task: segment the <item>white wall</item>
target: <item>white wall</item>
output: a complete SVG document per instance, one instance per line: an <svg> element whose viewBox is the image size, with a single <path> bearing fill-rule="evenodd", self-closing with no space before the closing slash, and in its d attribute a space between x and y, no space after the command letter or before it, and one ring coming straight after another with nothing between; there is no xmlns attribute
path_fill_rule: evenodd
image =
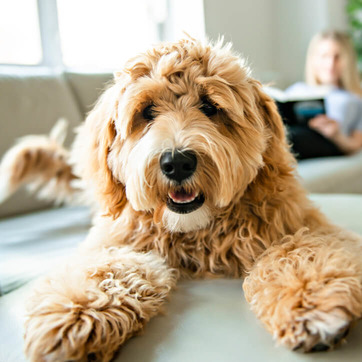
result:
<svg viewBox="0 0 362 362"><path fill-rule="evenodd" d="M277 32L277 36L274 40L276 44L276 56L278 73L281 73L280 82L284 85L304 78L304 67L306 51L311 37L321 29L326 28L326 21L325 0L304 0L302 1L278 0L276 7L277 12L276 16Z"/></svg>
<svg viewBox="0 0 362 362"><path fill-rule="evenodd" d="M284 87L294 82L304 78L304 66L306 50L310 39L318 31L329 28L347 30L347 19L344 11L346 0L222 0L204 0L206 33L210 38L215 39L221 34L225 34L226 39L233 41L235 49L249 59L250 64L254 70L254 76L264 82L274 81L278 87Z"/></svg>
<svg viewBox="0 0 362 362"><path fill-rule="evenodd" d="M309 42L313 35L318 32L325 29L330 29L347 30L347 19L344 9L346 0L278 0L273 2L277 3L275 16L277 27L277 32L274 41L276 44L276 68L278 73L281 74L280 79L281 86L285 86L296 81L304 79L305 57Z"/></svg>
<svg viewBox="0 0 362 362"><path fill-rule="evenodd" d="M268 76L264 74L273 71L274 59L273 43L271 40L275 38L274 33L275 27L273 13L273 1L269 0L204 0L205 26L207 36L211 39L216 39L221 35L225 35L225 40L233 42L235 50L248 59L253 71L255 77Z"/></svg>

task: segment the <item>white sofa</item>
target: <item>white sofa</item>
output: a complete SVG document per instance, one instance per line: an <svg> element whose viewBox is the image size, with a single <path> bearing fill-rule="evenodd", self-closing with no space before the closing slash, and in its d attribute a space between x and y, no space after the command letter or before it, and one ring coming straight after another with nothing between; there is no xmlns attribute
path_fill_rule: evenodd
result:
<svg viewBox="0 0 362 362"><path fill-rule="evenodd" d="M242 296L241 281L237 280L183 282L175 292L167 308L168 313L151 321L144 336L133 339L124 347L116 361L225 361L298 361L313 360L314 357L305 357L274 346L271 336L266 332L250 312ZM90 225L89 210L82 208L67 208L49 209L49 205L37 201L23 193L19 193L0 206L0 289L0 325L0 362L23 362L21 330L24 300L31 285L30 281L66 258L85 236ZM36 75L0 75L0 157L13 143L15 139L23 135L47 133L58 118L65 117L70 121L71 127L78 125L90 109L104 85L110 78L110 74L55 74L44 71ZM353 192L361 195L315 195L316 201L334 221L362 234L361 217L362 213L362 154L349 157L304 161L299 166L299 171L307 188L314 192ZM362 353L361 339L362 330L360 325L352 332L347 345L334 352L318 357L320 361L360 361ZM66 143L70 144L72 138L70 134Z"/></svg>

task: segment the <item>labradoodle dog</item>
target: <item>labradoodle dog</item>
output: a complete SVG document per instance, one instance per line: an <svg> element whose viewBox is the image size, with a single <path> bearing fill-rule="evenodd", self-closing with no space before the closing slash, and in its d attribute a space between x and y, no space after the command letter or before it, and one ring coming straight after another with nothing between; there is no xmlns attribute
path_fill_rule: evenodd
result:
<svg viewBox="0 0 362 362"><path fill-rule="evenodd" d="M130 60L122 71L116 73L113 84L106 90L79 130L70 154L62 147L58 129L49 137L28 137L9 151L2 163L3 193L11 192L24 183L47 187L42 193L50 198L60 194L69 199L82 194L94 199L94 225L74 258L65 267L40 281L29 303L25 337L25 352L32 361L86 360L90 355L100 361L109 361L121 344L143 328L149 319L158 313L179 278L212 278L216 277L245 278L243 288L249 305L280 345L307 352L331 349L345 339L350 325L362 315L362 238L331 224L309 200L295 175L295 159L289 150L282 122L274 103L263 91L259 82L253 79L243 61L230 50L230 46L204 44L188 38L179 42L162 44Z"/></svg>

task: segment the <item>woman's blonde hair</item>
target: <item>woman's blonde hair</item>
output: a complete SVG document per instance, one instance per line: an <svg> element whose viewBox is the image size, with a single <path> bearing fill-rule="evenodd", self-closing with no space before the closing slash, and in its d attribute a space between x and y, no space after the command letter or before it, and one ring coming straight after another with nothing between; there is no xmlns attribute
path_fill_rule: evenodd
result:
<svg viewBox="0 0 362 362"><path fill-rule="evenodd" d="M307 54L306 67L305 72L307 84L314 85L320 84L318 77L315 71L314 63L314 59L313 59L320 42L327 39L335 41L340 46L341 52L340 56L342 57L344 64L340 81L341 88L359 95L362 96L362 89L360 85L360 80L357 66L356 55L349 36L344 33L336 31L325 31L315 35L310 42Z"/></svg>

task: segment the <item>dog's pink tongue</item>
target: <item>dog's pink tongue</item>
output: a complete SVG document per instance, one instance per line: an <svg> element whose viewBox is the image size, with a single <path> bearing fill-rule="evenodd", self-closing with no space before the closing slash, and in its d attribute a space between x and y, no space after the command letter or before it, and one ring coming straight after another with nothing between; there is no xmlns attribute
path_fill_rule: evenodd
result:
<svg viewBox="0 0 362 362"><path fill-rule="evenodd" d="M169 195L172 199L173 201L181 203L189 202L194 200L196 196L196 193L193 191L189 193L182 189L183 190L172 192L170 192Z"/></svg>

